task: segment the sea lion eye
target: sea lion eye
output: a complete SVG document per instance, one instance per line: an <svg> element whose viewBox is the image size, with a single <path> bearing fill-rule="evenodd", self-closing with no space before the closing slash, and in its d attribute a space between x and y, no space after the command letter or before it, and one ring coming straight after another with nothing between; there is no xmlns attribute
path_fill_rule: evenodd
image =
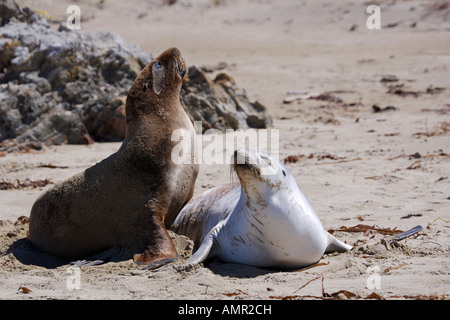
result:
<svg viewBox="0 0 450 320"><path fill-rule="evenodd" d="M156 69L160 69L161 65L162 66L160 62L158 61L154 63L155 70Z"/></svg>
<svg viewBox="0 0 450 320"><path fill-rule="evenodd" d="M183 78L186 73L186 71L182 69L179 69L178 72L181 78Z"/></svg>

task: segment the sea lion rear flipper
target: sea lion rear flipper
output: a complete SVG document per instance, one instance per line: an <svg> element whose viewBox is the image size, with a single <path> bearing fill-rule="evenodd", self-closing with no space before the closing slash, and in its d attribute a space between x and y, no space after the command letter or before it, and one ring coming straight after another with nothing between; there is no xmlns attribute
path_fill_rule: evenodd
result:
<svg viewBox="0 0 450 320"><path fill-rule="evenodd" d="M349 251L352 247L350 245L346 244L341 241L337 240L335 237L328 233L327 232L328 242L328 243L325 253L336 252L345 252Z"/></svg>

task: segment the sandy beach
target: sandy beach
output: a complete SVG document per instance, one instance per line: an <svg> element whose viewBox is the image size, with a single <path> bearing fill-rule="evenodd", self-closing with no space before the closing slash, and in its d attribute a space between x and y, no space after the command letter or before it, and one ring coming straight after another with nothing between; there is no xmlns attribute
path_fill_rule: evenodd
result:
<svg viewBox="0 0 450 320"><path fill-rule="evenodd" d="M120 35L127 43L139 45L142 50L157 54L172 46L178 47L189 65L214 66L225 61L226 67L218 72L227 72L250 97L264 105L273 120L273 128L279 129L279 158L284 160L317 213L324 227L339 239L353 246L350 252L338 254L327 254L312 268L297 270L265 269L213 260L201 265L170 264L151 271L142 270L130 261L81 268L79 288L68 288L73 273L69 265L42 265L42 254L30 260L27 217L36 198L53 185L93 165L119 149L121 143L96 143L89 145L66 145L46 147L43 151L1 154L0 160L0 299L261 299L274 301L284 299L448 299L450 294L450 44L450 1L375 1L381 9L381 29L369 30L366 25L368 1L261 0L181 1L169 6L160 0L148 1L79 1L75 2L81 9L83 31L106 30ZM226 164L202 164L196 184L195 195L230 181L230 167ZM68 1L18 1L18 3L51 16L53 21L66 21ZM419 233L390 245L389 238L399 230L404 231L419 225L423 227Z"/></svg>

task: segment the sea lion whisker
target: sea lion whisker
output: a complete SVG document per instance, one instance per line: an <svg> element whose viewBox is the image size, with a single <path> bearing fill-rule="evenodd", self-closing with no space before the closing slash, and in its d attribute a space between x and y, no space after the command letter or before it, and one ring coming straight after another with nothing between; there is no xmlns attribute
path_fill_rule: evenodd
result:
<svg viewBox="0 0 450 320"><path fill-rule="evenodd" d="M257 164L249 163L245 163L243 164L236 164L234 165L236 169L239 168L244 168L249 170L255 174L255 175L259 176L261 175L261 171L258 165Z"/></svg>
<svg viewBox="0 0 450 320"><path fill-rule="evenodd" d="M236 182L238 180L238 176L236 170L235 164L231 164L230 167L230 178L231 182Z"/></svg>

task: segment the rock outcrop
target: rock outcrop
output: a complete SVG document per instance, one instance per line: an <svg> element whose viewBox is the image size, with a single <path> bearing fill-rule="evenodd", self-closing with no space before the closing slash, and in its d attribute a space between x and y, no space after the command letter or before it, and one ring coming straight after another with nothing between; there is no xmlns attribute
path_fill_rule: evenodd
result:
<svg viewBox="0 0 450 320"><path fill-rule="evenodd" d="M22 9L15 5L15 1L3 1L0 5L0 77L0 149L9 151L22 146L38 148L44 145L69 143L76 144L83 144L95 141L121 141L125 134L125 101L128 90L141 69L153 60L153 55L140 50L138 46L126 44L119 36L108 32L84 32L80 30L70 30L61 25L59 30L52 29L46 20L27 8ZM192 65L189 69L183 86L181 102L193 121L202 120L204 130L211 128L223 129L230 128L265 128L270 126L270 119L266 116L264 106L256 102L250 102L244 90L238 88L232 78L225 74L220 74L213 80L209 79L202 70Z"/></svg>

